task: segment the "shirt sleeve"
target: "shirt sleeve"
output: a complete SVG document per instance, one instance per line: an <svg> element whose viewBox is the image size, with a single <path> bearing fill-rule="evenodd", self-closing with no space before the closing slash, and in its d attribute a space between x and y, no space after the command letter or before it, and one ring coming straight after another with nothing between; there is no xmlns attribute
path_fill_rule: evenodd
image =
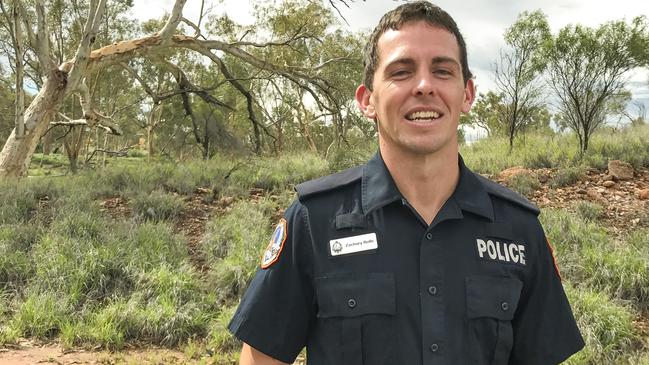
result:
<svg viewBox="0 0 649 365"><path fill-rule="evenodd" d="M285 212L286 226L286 237L277 259L265 269L259 268L244 295L228 327L235 336L257 350L273 358L286 363L292 363L306 343L311 323L315 318L314 293L311 280L305 268L309 268L307 251L312 242L306 219L305 208L296 200Z"/></svg>
<svg viewBox="0 0 649 365"><path fill-rule="evenodd" d="M551 248L539 223L535 222L536 239L534 243L535 251L534 259L522 291L520 304L513 321L514 337L514 344L509 363L514 364L547 365L560 363L584 347L584 343L576 323L569 303L563 288L559 272L552 253Z"/></svg>

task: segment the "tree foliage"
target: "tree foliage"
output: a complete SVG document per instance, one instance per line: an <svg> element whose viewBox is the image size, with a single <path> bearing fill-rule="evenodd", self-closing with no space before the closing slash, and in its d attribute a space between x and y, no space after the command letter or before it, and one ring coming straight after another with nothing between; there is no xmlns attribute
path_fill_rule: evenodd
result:
<svg viewBox="0 0 649 365"><path fill-rule="evenodd" d="M649 39L648 25L646 17L637 17L629 24L623 21L608 22L596 28L591 28L580 25L569 25L561 29L544 50L549 63L548 72L549 85L558 99L557 107L562 121L577 134L581 151L585 152L588 148L590 136L606 122L612 111L616 109L614 105L624 91L626 73L634 68L647 64L646 49L640 49L640 45L646 45Z"/></svg>
<svg viewBox="0 0 649 365"><path fill-rule="evenodd" d="M503 124L499 129L504 131L509 140L511 152L516 135L534 122L534 113L541 108L543 101L543 89L540 78L547 64L547 60L542 53L542 48L551 38L549 27L546 16L539 10L532 12L524 12L520 14L516 22L505 31L504 38L507 46L500 53L499 62L494 64L494 72L497 90L502 100L502 106L498 111L500 117L496 119Z"/></svg>

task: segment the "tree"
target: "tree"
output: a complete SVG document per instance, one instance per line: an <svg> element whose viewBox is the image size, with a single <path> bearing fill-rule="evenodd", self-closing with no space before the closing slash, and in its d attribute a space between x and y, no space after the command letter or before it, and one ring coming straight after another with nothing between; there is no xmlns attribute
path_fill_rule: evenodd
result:
<svg viewBox="0 0 649 365"><path fill-rule="evenodd" d="M201 33L200 18L197 25L183 17L182 12L186 0L176 0L169 16L164 24L156 33L140 38L117 42L92 50L97 45L98 33L107 5L107 0L91 0L83 10L86 17L85 26L80 29L75 55L72 59L60 63L57 68L50 50L49 32L45 32L46 36L35 36L49 25L44 6L45 0L36 0L36 31L27 26L28 44L30 51L37 56L38 69L43 71L44 81L38 93L25 112L25 136L18 139L15 132L10 135L0 153L0 177L25 175L29 162L39 140L69 95L78 94L83 117L57 122L63 125L84 125L90 127L101 127L115 134L121 134L121 128L108 114L98 112L90 87L93 75L124 63L136 58L143 58L149 62L153 55L168 51L179 53L188 52L199 55L217 67L226 84L245 98L247 115L253 128L253 138L256 152L261 153L262 134L268 129L259 114L260 98L253 94L252 81L260 79L279 78L304 91L314 102L317 107L331 114L331 120L339 131L336 135L344 139L344 123L338 86L322 75L338 71L336 65L346 60L347 54L327 59L324 51L303 64L287 62L290 58L271 59L264 56L264 50L280 49L291 54L302 44L319 42L316 37L308 32L308 26L315 19L325 16L328 10L318 7L309 18L301 18L295 32L288 32L286 36L268 39L266 34L249 29L233 38L208 38ZM205 101L209 96L188 77L187 72L173 63L175 55L164 60L175 66L177 71L170 71L179 85L178 96L196 95ZM232 63L246 72L247 76L232 73ZM183 34L182 22L195 31L193 35ZM22 19L35 18L26 11ZM185 108L188 116L192 118L192 110Z"/></svg>
<svg viewBox="0 0 649 365"><path fill-rule="evenodd" d="M485 94L480 92L470 112L463 117L464 121L460 124L469 124L484 129L487 133L488 136L502 136L506 135L506 132L504 120L506 105L504 104L502 95L490 91Z"/></svg>
<svg viewBox="0 0 649 365"><path fill-rule="evenodd" d="M500 51L499 62L493 65L496 87L503 106L499 111L502 115L498 120L503 122L504 126L502 128L509 140L509 148L511 153L515 136L522 131L535 120L531 115L542 106L543 87L539 79L546 66L546 60L542 51L542 47L551 37L546 16L539 10L533 12L524 12L520 14L517 20L505 33L506 48Z"/></svg>
<svg viewBox="0 0 649 365"><path fill-rule="evenodd" d="M623 93L625 82L625 73L638 66L646 65L647 59L643 58L647 51L638 49L638 44L645 44L649 38L647 21L645 17L637 17L630 24L620 21L606 23L594 29L578 25L570 25L563 28L545 49L548 61L549 84L558 99L559 120L564 121L568 127L576 133L582 154L587 151L591 134L606 122L616 98Z"/></svg>

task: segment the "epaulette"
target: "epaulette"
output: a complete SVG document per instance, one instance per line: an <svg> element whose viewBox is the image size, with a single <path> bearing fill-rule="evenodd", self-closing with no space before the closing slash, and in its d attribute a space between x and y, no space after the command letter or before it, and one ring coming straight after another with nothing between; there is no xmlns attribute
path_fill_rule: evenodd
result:
<svg viewBox="0 0 649 365"><path fill-rule="evenodd" d="M478 174L474 174L482 183L489 194L493 195L524 208L531 211L537 215L541 212L538 207L527 199L519 194L507 188L484 177Z"/></svg>
<svg viewBox="0 0 649 365"><path fill-rule="evenodd" d="M360 179L362 175L363 166L358 166L337 173L312 180L299 184L295 188L299 198L301 200L307 197L318 193L328 191L340 187L348 185Z"/></svg>

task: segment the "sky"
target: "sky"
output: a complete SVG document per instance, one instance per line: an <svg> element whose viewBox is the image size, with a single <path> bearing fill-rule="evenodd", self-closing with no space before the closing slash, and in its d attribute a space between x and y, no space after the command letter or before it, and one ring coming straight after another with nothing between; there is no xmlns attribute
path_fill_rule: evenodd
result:
<svg viewBox="0 0 649 365"><path fill-rule="evenodd" d="M448 12L456 21L467 43L469 65L476 78L477 92L485 92L493 89L494 85L491 69L500 49L504 45L503 36L505 29L515 22L520 12L541 9L547 16L553 34L566 25L579 23L587 26L594 27L607 21L623 19L629 21L639 15L649 16L649 1L645 0L473 0L458 1L454 0L440 0L434 2ZM349 24L341 23L351 31L370 30L376 25L383 14L405 1L402 0L346 0L348 8L341 4L337 7ZM206 4L213 3L215 13L225 12L236 21L243 24L253 23L251 3L245 0L205 0ZM172 8L174 0L134 0L134 16L141 20L160 16ZM644 103L649 111L649 69L639 69L629 74L627 87L631 90L634 99ZM191 20L197 19L200 8L200 0L188 0L184 10L184 16ZM631 105L629 110L633 115L638 111Z"/></svg>

